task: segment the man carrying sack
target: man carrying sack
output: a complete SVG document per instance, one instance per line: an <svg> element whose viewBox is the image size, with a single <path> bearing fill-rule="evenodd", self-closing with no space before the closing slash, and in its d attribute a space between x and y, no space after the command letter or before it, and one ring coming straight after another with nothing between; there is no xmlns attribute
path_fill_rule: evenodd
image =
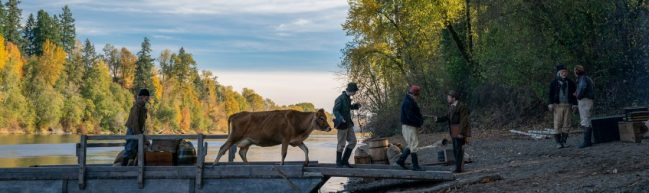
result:
<svg viewBox="0 0 649 193"><path fill-rule="evenodd" d="M346 90L342 92L342 94L335 99L335 103L333 109L333 113L335 117L334 121L334 125L337 130L337 141L336 164L337 167L346 167L351 168L349 163L349 159L357 141L353 128L354 124L351 117L351 110L359 109L361 105L357 103L351 104L351 96L355 95L359 89L356 83L348 83Z"/></svg>

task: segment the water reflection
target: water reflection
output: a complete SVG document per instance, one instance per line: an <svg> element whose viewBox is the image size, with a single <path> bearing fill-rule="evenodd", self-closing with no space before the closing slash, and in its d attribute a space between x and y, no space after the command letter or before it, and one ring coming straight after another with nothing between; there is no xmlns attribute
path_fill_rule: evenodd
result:
<svg viewBox="0 0 649 193"><path fill-rule="evenodd" d="M5 135L0 137L0 167L10 168L11 167L27 167L35 165L52 165L77 164L75 148L79 140L79 136L75 135ZM331 163L335 162L335 155L336 141L335 136L323 136L311 136L305 143L309 149L309 156L311 161L318 161L322 163ZM122 147L102 147L100 148L89 148L87 152L88 154L87 163L94 164L111 164L118 152L122 150ZM252 146L248 152L248 161L281 161L281 146L265 147ZM225 140L205 140L208 144L208 154L205 161L212 162L216 156L217 152ZM304 154L298 147L289 147L286 161L304 161ZM227 157L222 157L221 162L227 161ZM237 154L235 161L241 161ZM191 142L196 146L196 140Z"/></svg>

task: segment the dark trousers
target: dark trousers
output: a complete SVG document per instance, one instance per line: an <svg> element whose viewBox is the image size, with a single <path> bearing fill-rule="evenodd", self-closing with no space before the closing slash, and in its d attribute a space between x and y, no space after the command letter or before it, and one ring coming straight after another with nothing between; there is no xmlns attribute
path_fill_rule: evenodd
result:
<svg viewBox="0 0 649 193"><path fill-rule="evenodd" d="M131 139L126 140L126 142L123 157L124 158L132 159L136 157L138 149L138 140L132 139ZM127 128L127 135L134 135L134 133L132 129L131 128Z"/></svg>
<svg viewBox="0 0 649 193"><path fill-rule="evenodd" d="M463 138L452 138L453 147L454 157L455 155L456 170L458 171L462 171L463 169L464 159L463 161L464 155L463 144L464 146L465 142Z"/></svg>

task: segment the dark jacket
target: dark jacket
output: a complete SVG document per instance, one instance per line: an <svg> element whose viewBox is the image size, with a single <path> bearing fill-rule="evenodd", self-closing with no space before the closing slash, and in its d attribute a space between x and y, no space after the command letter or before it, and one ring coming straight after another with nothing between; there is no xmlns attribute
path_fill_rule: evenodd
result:
<svg viewBox="0 0 649 193"><path fill-rule="evenodd" d="M353 122L351 116L351 110L354 110L359 108L360 106L357 104L352 105L350 96L347 95L345 91L343 91L342 94L335 99L335 103L333 109L333 113L335 117L334 121L334 125L336 129L342 129L338 127L341 123L342 125L342 120L345 120L346 123L345 128L341 128L344 129L353 127Z"/></svg>
<svg viewBox="0 0 649 193"><path fill-rule="evenodd" d="M401 123L405 125L408 125L414 127L420 128L423 124L423 117L421 113L421 111L416 101L408 93L404 98L401 108Z"/></svg>
<svg viewBox="0 0 649 193"><path fill-rule="evenodd" d="M586 75L582 75L578 77L577 81L576 98L579 100L584 99L582 98L594 99L594 84L592 79Z"/></svg>
<svg viewBox="0 0 649 193"><path fill-rule="evenodd" d="M459 125L459 134L460 134L466 137L470 137L471 135L470 121L469 118L470 112L468 108L464 103L458 102L457 106L449 105L448 113L444 116L438 117L437 122L448 122L449 126L449 132L453 138L458 137L452 134L452 125Z"/></svg>
<svg viewBox="0 0 649 193"><path fill-rule="evenodd" d="M145 120L147 119L147 110L145 106L146 102L142 100L136 100L136 102L133 106L130 111L129 116L125 125L127 128L133 130L134 135L135 134L140 134L144 133Z"/></svg>
<svg viewBox="0 0 649 193"><path fill-rule="evenodd" d="M561 86L559 82L561 80L557 78L551 82L549 92L549 96L548 100L549 104L560 104L560 90ZM568 91L566 94L568 95L569 103L569 104L573 105L577 105L577 98L572 94L575 93L577 88L575 82L569 79L566 79L566 80L568 84Z"/></svg>

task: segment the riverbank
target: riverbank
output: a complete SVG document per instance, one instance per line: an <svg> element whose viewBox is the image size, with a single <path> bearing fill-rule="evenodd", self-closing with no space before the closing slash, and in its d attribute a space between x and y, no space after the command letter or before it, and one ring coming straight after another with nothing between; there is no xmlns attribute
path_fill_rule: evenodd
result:
<svg viewBox="0 0 649 193"><path fill-rule="evenodd" d="M556 149L552 139L535 140L511 134L505 131L486 130L488 131L474 131L474 136L465 150L471 157L473 162L466 165L467 172L457 176L458 180L444 183L433 183L392 180L386 183L368 182L355 179L346 188L353 192L363 192L369 190L373 192L546 192L649 192L649 139L639 144L633 143L617 142L597 144L592 147L581 149L575 147L581 142L582 134L572 135L568 140L569 148ZM445 137L446 133L420 135L420 146L427 146ZM424 164L434 161L436 155L420 155ZM389 138L392 143L403 143L403 139L400 135ZM439 166L440 170L451 170L453 166ZM370 183L378 184L374 186L366 186ZM437 152L429 151L425 154L432 154Z"/></svg>

